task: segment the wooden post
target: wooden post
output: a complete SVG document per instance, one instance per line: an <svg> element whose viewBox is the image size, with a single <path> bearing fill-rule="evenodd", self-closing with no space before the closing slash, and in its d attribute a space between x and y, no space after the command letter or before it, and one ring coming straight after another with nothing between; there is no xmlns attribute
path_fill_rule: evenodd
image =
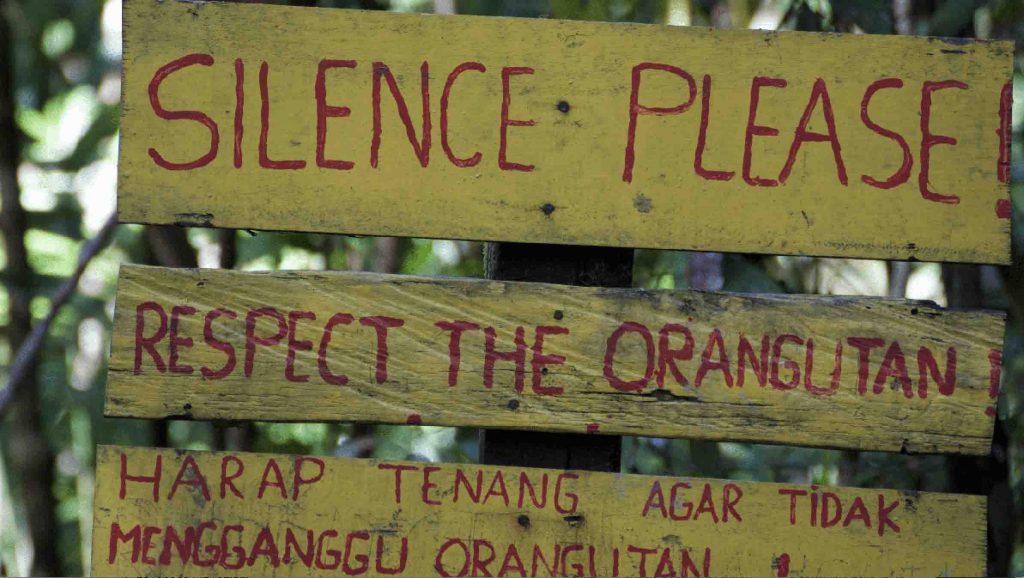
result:
<svg viewBox="0 0 1024 578"><path fill-rule="evenodd" d="M583 286L627 287L632 285L633 249L510 243L486 243L485 248L485 276L490 279L510 281L531 281ZM480 431L480 462L484 464L619 472L621 460L621 436L574 434L554 434L543 432L486 429Z"/></svg>

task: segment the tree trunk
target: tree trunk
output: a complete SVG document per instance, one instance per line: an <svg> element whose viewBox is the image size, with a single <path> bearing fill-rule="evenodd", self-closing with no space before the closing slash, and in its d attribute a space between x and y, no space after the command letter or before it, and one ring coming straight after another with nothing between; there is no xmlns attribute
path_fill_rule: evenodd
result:
<svg viewBox="0 0 1024 578"><path fill-rule="evenodd" d="M181 227L166 225L147 225L144 230L144 239L152 262L161 266L179 268L194 268L198 266L197 256L187 239L187 230ZM150 421L151 439L151 444L156 447L169 447L170 444L167 419Z"/></svg>
<svg viewBox="0 0 1024 578"><path fill-rule="evenodd" d="M1005 423L997 417L991 453L987 456L952 456L947 459L947 468L951 491L986 496L988 500L988 576L1008 576L1013 547L1014 528L1013 503L1009 480L1009 460L1008 439ZM942 273L949 308L961 308L980 309L985 307L981 267L976 265L945 264Z"/></svg>
<svg viewBox="0 0 1024 578"><path fill-rule="evenodd" d="M488 243L485 247L485 276L491 279L515 281L531 281L586 286L630 287L632 283L633 250L629 249L499 243ZM503 430L480 430L480 462L485 464L619 472L621 459L621 436L574 434L559 434Z"/></svg>
<svg viewBox="0 0 1024 578"><path fill-rule="evenodd" d="M54 456L45 433L36 367L31 367L20 382L9 385L16 389L8 420L9 434L6 439L5 451L11 470L17 473L21 497L27 517L27 532L34 549L30 571L32 575L61 575L61 569L56 547L59 529L56 513L56 502L52 493L54 482ZM12 355L21 347L31 330L31 300L33 296L33 272L29 264L24 238L27 227L26 215L20 203L20 193L17 180L21 138L14 119L13 39L6 15L9 11L5 1L0 9L0 199L2 206L0 217L6 252L6 271L9 323L7 330Z"/></svg>

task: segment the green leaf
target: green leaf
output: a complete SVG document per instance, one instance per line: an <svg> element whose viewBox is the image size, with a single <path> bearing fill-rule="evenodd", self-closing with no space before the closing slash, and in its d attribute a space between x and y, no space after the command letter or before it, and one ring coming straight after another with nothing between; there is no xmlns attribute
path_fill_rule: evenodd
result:
<svg viewBox="0 0 1024 578"><path fill-rule="evenodd" d="M833 19L837 29L842 30L850 30L855 25L866 33L877 34L892 34L894 27L892 8L890 0L832 0Z"/></svg>
<svg viewBox="0 0 1024 578"><path fill-rule="evenodd" d="M78 141L70 155L60 163L62 169L77 171L92 163L103 155L103 151L100 145L103 140L111 137L116 134L119 124L119 107L115 105L100 105L92 122Z"/></svg>
<svg viewBox="0 0 1024 578"><path fill-rule="evenodd" d="M30 264L35 271L41 274L67 277L73 273L77 263L78 243L71 239L53 232L35 229L30 229L25 236L25 240Z"/></svg>
<svg viewBox="0 0 1024 578"><path fill-rule="evenodd" d="M974 11L984 4L984 0L945 0L935 11L929 21L928 34L934 36L950 37L959 36L973 26Z"/></svg>
<svg viewBox="0 0 1024 578"><path fill-rule="evenodd" d="M724 280L723 289L725 291L748 293L786 293L785 288L776 280L770 276L763 266L760 259L733 254L726 254L723 260L723 276Z"/></svg>

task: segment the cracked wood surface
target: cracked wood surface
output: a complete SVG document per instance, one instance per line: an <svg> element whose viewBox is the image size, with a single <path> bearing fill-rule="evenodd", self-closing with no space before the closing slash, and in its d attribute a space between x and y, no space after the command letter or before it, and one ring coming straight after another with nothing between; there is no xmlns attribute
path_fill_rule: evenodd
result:
<svg viewBox="0 0 1024 578"><path fill-rule="evenodd" d="M713 480L474 465L432 464L261 454L235 454L102 446L97 449L97 479L93 539L93 576L220 576L382 575L563 576L981 576L985 568L985 497L888 490ZM160 477L159 484L127 478L122 486L122 475Z"/></svg>
<svg viewBox="0 0 1024 578"><path fill-rule="evenodd" d="M925 302L875 298L783 296L572 287L546 284L322 272L251 273L122 266L119 281L105 411L109 416L222 420L341 421L458 426L745 441L867 450L984 454L989 451L994 418L989 415L997 389L1004 318L995 313L947 311ZM463 332L453 386L452 333L436 323L466 321L480 327ZM382 316L405 322L386 331L387 356L383 359L378 328L362 320ZM491 386L485 386L487 330L494 327L492 350L507 357L493 359ZM523 327L522 370L512 356L518 327ZM537 326L566 328L569 333L547 330L537 350ZM324 329L338 313L351 319ZM955 354L955 377L948 373L951 352ZM208 320L217 308L232 311Z"/></svg>
<svg viewBox="0 0 1024 578"><path fill-rule="evenodd" d="M409 15L265 5L126 0L124 4L124 85L118 192L119 218L128 222L561 244L1000 263L1009 263L1010 204L1005 169L1009 115L1007 84L1012 72L1012 43L824 33L734 31L662 26L483 17ZM429 124L423 120L422 76L428 79ZM325 69L318 113L318 66L327 58ZM447 83L457 65L478 63ZM393 91L402 93L402 118ZM647 62L663 68L633 69Z"/></svg>

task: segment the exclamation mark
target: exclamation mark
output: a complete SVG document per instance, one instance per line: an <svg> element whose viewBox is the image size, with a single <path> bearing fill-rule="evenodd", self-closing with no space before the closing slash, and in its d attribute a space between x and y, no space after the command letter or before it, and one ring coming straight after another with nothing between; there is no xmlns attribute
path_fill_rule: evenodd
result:
<svg viewBox="0 0 1024 578"><path fill-rule="evenodd" d="M1000 389L1002 358L1002 354L1000 350L991 350L988 357L990 364L990 376L989 395L992 405L985 409L986 415L990 417L996 417L997 413L995 407Z"/></svg>

